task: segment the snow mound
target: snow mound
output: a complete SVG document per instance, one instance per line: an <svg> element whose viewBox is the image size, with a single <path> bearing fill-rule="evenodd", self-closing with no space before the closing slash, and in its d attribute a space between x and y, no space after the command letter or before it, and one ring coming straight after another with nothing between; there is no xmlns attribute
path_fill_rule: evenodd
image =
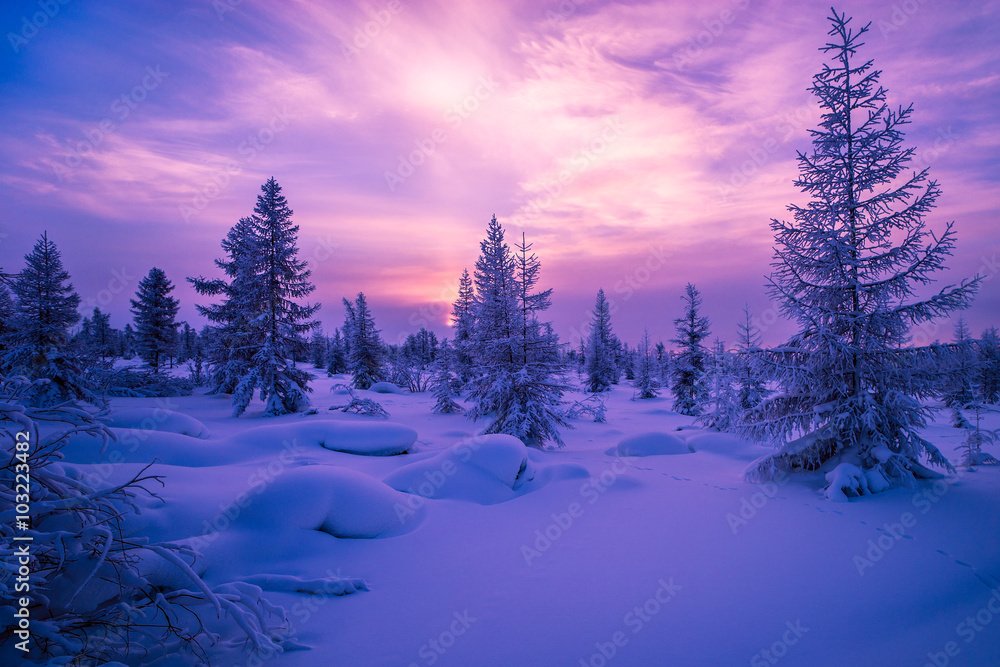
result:
<svg viewBox="0 0 1000 667"><path fill-rule="evenodd" d="M129 430L118 433L118 438L102 452L102 442L97 438L77 434L69 439L63 453L66 461L72 463L142 463L157 460L163 464L187 467L219 466L279 456L298 458L310 449L324 448L328 450L368 456L390 456L406 452L416 442L417 431L404 425L388 422L375 423L317 419L306 421L257 426L223 439L196 440L190 437L169 432Z"/></svg>
<svg viewBox="0 0 1000 667"><path fill-rule="evenodd" d="M679 434L685 441L690 449L696 452L703 452L722 455L740 460L752 460L758 456L757 452L759 448L736 436L728 433L713 431L700 430L696 431L683 431Z"/></svg>
<svg viewBox="0 0 1000 667"><path fill-rule="evenodd" d="M684 439L672 433L660 432L646 432L622 439L617 446L608 450L608 455L625 457L634 456L673 455L692 453L692 448L686 443Z"/></svg>
<svg viewBox="0 0 1000 667"><path fill-rule="evenodd" d="M479 436L461 441L438 454L402 467L389 474L384 480L391 488L427 498L444 498L465 500L485 505L500 503L520 495L524 485L535 477L535 467L530 458L528 449L518 438L500 434Z"/></svg>
<svg viewBox="0 0 1000 667"><path fill-rule="evenodd" d="M137 408L113 412L108 419L108 426L115 428L176 433L202 439L209 437L209 432L206 426L198 420L185 414L160 408Z"/></svg>
<svg viewBox="0 0 1000 667"><path fill-rule="evenodd" d="M311 420L298 423L269 425L253 428L235 437L247 444L262 446L269 444L276 452L281 442L294 440L301 445L318 445L330 450L361 455L389 456L404 453L416 442L417 432L412 428L393 422L374 423L332 420Z"/></svg>
<svg viewBox="0 0 1000 667"><path fill-rule="evenodd" d="M255 530L268 526L317 531L339 538L369 539L399 535L412 531L422 519L422 508L409 508L409 496L393 489L381 481L362 473L350 469L323 465L313 465L286 470L266 487L241 516L240 520Z"/></svg>
<svg viewBox="0 0 1000 667"><path fill-rule="evenodd" d="M376 382L369 387L369 391L381 394L408 394L408 391L390 382Z"/></svg>
<svg viewBox="0 0 1000 667"><path fill-rule="evenodd" d="M827 499L838 502L847 502L850 498L882 492L889 488L889 484L879 467L865 470L853 464L844 462L839 464L825 476L828 486L824 493Z"/></svg>

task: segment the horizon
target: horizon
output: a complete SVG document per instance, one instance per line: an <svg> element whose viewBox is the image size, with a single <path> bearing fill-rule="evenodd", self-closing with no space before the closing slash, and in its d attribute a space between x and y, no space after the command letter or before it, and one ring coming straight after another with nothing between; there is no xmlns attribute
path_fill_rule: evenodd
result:
<svg viewBox="0 0 1000 667"><path fill-rule="evenodd" d="M202 326L186 276L215 276L219 243L238 218L251 212L260 186L272 174L281 185L300 231L298 247L313 273L318 316L328 335L344 321L341 299L365 292L386 343L424 327L451 338L446 322L462 269L472 270L487 223L495 212L511 241L523 231L542 263L541 286L554 288L550 318L564 343L575 349L601 287L614 303L613 329L633 346L645 327L668 347L685 282L698 286L715 337L732 346L744 302L763 321L765 345L779 344L796 328L776 315L763 287L773 257L770 218L783 218L787 204L807 202L795 186L795 150L806 151L819 109L807 88L822 65L829 9L783 2L639 3L434 3L417 6L398 0L280 8L249 0L193 1L167 7L108 7L58 2L40 27L38 0L5 5L1 85L0 182L8 196L8 216L0 222L0 268L15 273L44 229L58 246L87 316L96 304L122 329L139 280L155 265L167 273L182 304L178 319ZM914 2L888 7L871 1L840 3L856 25L872 24L862 55L874 59L893 106L913 103L915 111L903 145L917 148L915 166L928 166L944 192L926 221L932 231L956 220L957 250L936 288L982 272L988 279L965 317L974 335L999 322L1000 292L996 288L1000 178L996 31L1000 22L997 2L978 2L961 9ZM951 324L946 319L917 333L928 341L952 339Z"/></svg>

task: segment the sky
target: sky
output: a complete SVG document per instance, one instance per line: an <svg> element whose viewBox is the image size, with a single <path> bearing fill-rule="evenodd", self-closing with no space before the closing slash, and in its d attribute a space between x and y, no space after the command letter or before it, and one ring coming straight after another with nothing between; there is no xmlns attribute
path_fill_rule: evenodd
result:
<svg viewBox="0 0 1000 667"><path fill-rule="evenodd" d="M0 13L0 191L0 268L16 272L43 230L58 246L86 310L99 306L122 328L139 280L155 265L174 281L183 319L201 325L186 276L218 276L219 242L237 220L251 212L263 181L276 177L300 227L299 252L311 267L326 332L343 322L342 298L364 290L385 339L392 343L424 326L448 336L448 315L462 269L472 269L488 222L495 213L512 243L525 235L542 262L542 286L554 288L550 317L564 340L576 341L585 332L599 287L612 299L613 325L622 338L635 344L647 326L654 341L672 338L685 282L699 287L714 335L732 344L743 306L749 304L770 345L782 341L795 327L780 318L764 287L773 257L770 218L786 218L786 206L808 201L794 186L797 151L806 151L821 111L807 87L822 65L830 8L824 2L741 0L653 2L475 0L338 2L211 0L130 3L72 0L3 1ZM1000 44L1000 1L852 0L837 7L872 27L861 55L875 59L892 105L915 105L906 140L944 191L927 222L933 230L955 220L959 243L938 287L981 273L987 278L974 305L964 315L975 332L1000 322ZM950 324L942 321L914 333L915 342L951 338Z"/></svg>

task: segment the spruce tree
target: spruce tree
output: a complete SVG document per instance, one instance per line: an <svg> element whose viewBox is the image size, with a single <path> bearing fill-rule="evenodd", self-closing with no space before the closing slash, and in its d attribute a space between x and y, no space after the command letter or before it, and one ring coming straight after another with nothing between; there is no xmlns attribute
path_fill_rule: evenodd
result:
<svg viewBox="0 0 1000 667"><path fill-rule="evenodd" d="M730 431L740 422L742 411L736 386L737 380L732 355L726 350L723 342L717 339L707 357L704 383L707 390L707 407L698 418L700 424L722 431Z"/></svg>
<svg viewBox="0 0 1000 667"><path fill-rule="evenodd" d="M175 320L179 307L179 301L170 295L174 286L161 269L153 267L147 276L140 281L135 299L130 299L136 330L135 344L137 353L150 367L155 373L159 373L167 358L175 353L178 348L177 324Z"/></svg>
<svg viewBox="0 0 1000 667"><path fill-rule="evenodd" d="M549 307L550 290L536 291L541 264L523 237L516 257L504 239L504 231L494 215L489 224L476 265L474 310L475 326L473 349L476 375L469 383L469 397L476 403L468 415L472 419L488 418L489 422L482 432L514 435L530 446L542 446L547 440L562 445L559 428L567 425L559 409L565 386L560 379L563 369L559 358L557 338L550 324L539 321L539 314Z"/></svg>
<svg viewBox="0 0 1000 667"><path fill-rule="evenodd" d="M702 341L709 335L709 319L700 315L701 298L699 292L693 284L688 283L685 288L685 294L681 297L684 304L684 315L674 320L677 338L670 340L679 346L680 350L671 368L671 389L674 395L673 409L682 415L696 416L701 414L707 401L707 390L704 379L707 351Z"/></svg>
<svg viewBox="0 0 1000 667"><path fill-rule="evenodd" d="M598 289L593 316L585 353L585 371L587 375L586 390L590 392L602 392L610 390L611 386L616 380L616 372L613 353L613 345L616 338L612 330L610 306L602 289Z"/></svg>
<svg viewBox="0 0 1000 667"><path fill-rule="evenodd" d="M32 385L27 400L32 406L49 406L68 400L80 400L92 402L96 400L91 388L83 376L77 360L69 351L70 328L81 319L77 311L80 301L63 266L60 253L44 232L31 252L25 256L26 267L13 279L12 290L17 302L5 337L3 365L13 375L24 375L30 380L47 380Z"/></svg>
<svg viewBox="0 0 1000 667"><path fill-rule="evenodd" d="M346 350L340 328L335 328L335 332L329 346L327 372L330 375L335 375L347 372L347 361Z"/></svg>
<svg viewBox="0 0 1000 667"><path fill-rule="evenodd" d="M309 344L311 361L315 368L324 368L327 364L327 353L328 343L327 339L324 335L321 326L317 326L314 330Z"/></svg>
<svg viewBox="0 0 1000 667"><path fill-rule="evenodd" d="M763 380L759 375L753 362L754 357L760 354L762 338L759 328L754 324L749 307L747 304L744 309L744 319L738 325L738 335L736 351L737 355L734 361L738 385L738 404L741 411L746 411L756 408L769 393Z"/></svg>
<svg viewBox="0 0 1000 667"><path fill-rule="evenodd" d="M135 333L130 323L126 323L122 331L122 335L120 341L120 356L127 360L131 360L135 355Z"/></svg>
<svg viewBox="0 0 1000 667"><path fill-rule="evenodd" d="M247 320L244 344L252 355L248 371L239 382L233 394L234 414L238 417L246 408L256 390L265 404L264 416L275 416L300 411L310 405L308 398L310 374L295 367L292 357L305 352L303 337L319 323L311 319L320 306L299 304L298 300L307 297L315 288L310 279L311 272L305 261L298 259L297 235L299 227L292 222L292 213L278 183L273 177L263 184L251 219L256 255L252 259L248 297L254 302L253 311L259 313L255 318Z"/></svg>
<svg viewBox="0 0 1000 667"><path fill-rule="evenodd" d="M373 317L370 311L364 294L360 291L353 306L346 298L344 302L347 309L350 324L345 326L350 332L349 358L348 369L352 376L352 386L357 389L368 389L372 384L385 380L384 357L384 347Z"/></svg>
<svg viewBox="0 0 1000 667"><path fill-rule="evenodd" d="M943 396L945 406L951 410L952 425L957 428L969 428L969 422L963 412L977 401L973 386L978 370L977 356L966 321L961 317L955 322L954 343L950 348L951 365L949 376L946 380Z"/></svg>
<svg viewBox="0 0 1000 667"><path fill-rule="evenodd" d="M656 361L649 337L648 329L644 329L644 336L638 348L638 364L634 385L639 399L650 399L658 396L659 383L657 379Z"/></svg>
<svg viewBox="0 0 1000 667"><path fill-rule="evenodd" d="M869 25L854 31L847 16L833 11L830 43L820 49L832 58L814 78L811 90L818 98L823 112L819 128L812 131L813 147L809 154L799 153L800 177L794 184L812 199L805 207L790 205L793 222L771 220L776 242L774 269L768 285L771 296L779 301L782 313L796 322L800 329L786 344L760 357L761 369L781 390L755 408L742 432L749 437L778 444L779 452L756 463L747 474L752 479L768 479L778 469L816 469L832 457L850 454L875 479L880 476L899 483L933 474L919 462L923 454L931 464L951 469L947 460L921 434L930 411L923 401L933 396L937 387L936 368L929 367L921 350L906 349L910 327L966 307L979 287L979 278L945 288L928 299L915 299L915 291L933 281L932 274L942 268L954 245L955 233L951 222L939 236L927 230L923 221L941 192L936 182L928 179L928 169L910 170L914 149L902 148L902 127L911 120L912 107L891 109L871 60L859 61L856 56Z"/></svg>
<svg viewBox="0 0 1000 667"><path fill-rule="evenodd" d="M473 310L475 296L472 279L469 274L466 268L460 277L458 296L454 303L451 316L454 329L453 341L454 359L454 370L463 384L471 379L473 362L471 350L475 328L475 316Z"/></svg>
<svg viewBox="0 0 1000 667"><path fill-rule="evenodd" d="M441 414L464 412L464 408L454 400L458 397L458 386L462 383L452 368L454 357L454 351L448 341L444 340L434 365L434 374L431 384L433 395L436 400L433 412Z"/></svg>
<svg viewBox="0 0 1000 667"><path fill-rule="evenodd" d="M258 243L251 218L243 217L231 228L221 243L226 259L215 259L216 266L224 272L225 278L210 279L202 277L188 279L198 293L207 296L222 298L220 304L196 305L197 311L211 323L210 329L203 331L207 353L209 393L233 394L239 381L248 373L253 354L248 337L249 322L261 314L262 304L253 300L252 284L255 278L254 264Z"/></svg>

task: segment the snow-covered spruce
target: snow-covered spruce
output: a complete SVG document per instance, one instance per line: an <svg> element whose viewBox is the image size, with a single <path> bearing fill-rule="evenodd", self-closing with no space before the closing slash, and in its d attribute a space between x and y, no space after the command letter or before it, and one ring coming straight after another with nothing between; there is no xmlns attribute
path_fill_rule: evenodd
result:
<svg viewBox="0 0 1000 667"><path fill-rule="evenodd" d="M738 333L736 353L733 363L738 385L738 394L737 399L741 413L757 407L763 399L771 393L758 373L753 359L761 353L762 336L759 327L755 325L748 304L744 309L744 319L738 325Z"/></svg>
<svg viewBox="0 0 1000 667"><path fill-rule="evenodd" d="M455 356L454 369L463 386L472 376L472 355L471 348L473 340L475 324L475 316L473 310L475 295L472 279L469 275L468 270L464 269L459 282L458 296L453 305L452 316L452 324L454 328L453 345Z"/></svg>
<svg viewBox="0 0 1000 667"><path fill-rule="evenodd" d="M159 373L162 365L179 350L179 341L176 319L180 301L170 295L175 287L160 268L153 267L147 276L139 282L136 298L130 300L134 321L136 326L135 349L139 356L155 373Z"/></svg>
<svg viewBox="0 0 1000 667"><path fill-rule="evenodd" d="M298 259L297 237L298 227L291 222L292 212L275 179L271 177L261 188L253 215L241 221L222 246L230 252L231 262L217 261L218 265L233 276L232 282L192 279L200 293L227 295L227 301L215 311L210 307L202 309L203 314L226 325L223 336L235 351L220 363L236 362L236 368L228 368L221 379L226 386L236 377L231 371L240 374L232 390L234 416L242 415L257 391L264 404L264 416L273 416L300 411L309 405L307 394L310 375L294 366L291 357L305 352L302 337L318 324L310 319L320 305L300 305L297 300L305 297L314 290L305 261Z"/></svg>
<svg viewBox="0 0 1000 667"><path fill-rule="evenodd" d="M370 311L364 293L359 293L353 305L348 299L343 300L347 313L347 319L345 323L345 331L348 342L348 369L352 376L352 386L357 389L368 389L372 384L385 379L384 358L384 347L373 317Z"/></svg>
<svg viewBox="0 0 1000 667"><path fill-rule="evenodd" d="M550 441L562 445L559 428L569 426L560 411L563 393L567 388L562 381L563 367L558 351L558 340L550 324L539 322L538 315L549 307L551 290L535 291L541 265L523 238L515 258L505 240L502 227L493 215L476 264L474 313L475 327L472 348L476 376L468 383L469 399L476 403L468 413L470 420L489 419L483 434L506 434L515 436L528 445L541 446Z"/></svg>
<svg viewBox="0 0 1000 667"><path fill-rule="evenodd" d="M34 406L46 406L69 400L95 400L93 389L80 368L79 360L69 349L69 329L81 319L77 311L80 300L69 281L70 277L63 267L60 252L44 232L31 252L25 256L26 267L12 280L12 289L15 299L12 316L5 324L3 343L5 349L0 366L11 375L22 375L31 380L41 380L28 386L30 404Z"/></svg>
<svg viewBox="0 0 1000 667"><path fill-rule="evenodd" d="M707 390L707 409L698 417L698 421L708 427L723 431L732 431L741 420L743 411L736 386L737 380L733 355L726 350L723 342L717 339L708 357L704 380Z"/></svg>
<svg viewBox="0 0 1000 667"><path fill-rule="evenodd" d="M757 368L781 389L751 411L741 433L754 440L780 443L779 451L754 463L746 474L753 480L769 479L778 469L815 469L835 457L896 483L934 475L920 459L951 471L951 463L919 433L927 422L929 408L922 402L934 395L937 383L932 354L905 348L909 327L968 306L979 285L979 278L946 288L926 300L914 300L914 290L931 282L954 246L955 233L950 223L941 235L932 235L922 222L941 192L936 182L928 180L928 171L907 172L914 150L902 148L902 126L909 121L913 106L892 110L870 60L858 65L855 57L869 26L853 31L846 15L833 13L830 43L821 48L834 61L814 77L811 91L818 97L823 113L819 129L812 131L813 149L808 155L799 153L800 177L794 184L813 199L804 207L792 205L793 222L771 220L776 239L774 270L768 288L784 314L797 322L801 330L783 346L756 357Z"/></svg>
<svg viewBox="0 0 1000 667"><path fill-rule="evenodd" d="M435 369L431 386L436 402L433 409L434 413L446 414L464 412L464 408L454 400L459 397L459 388L462 382L452 368L456 354L447 340L442 343L435 365Z"/></svg>
<svg viewBox="0 0 1000 667"><path fill-rule="evenodd" d="M650 399L658 396L659 384L657 376L656 362L650 342L648 329L644 329L644 335L638 350L639 360L634 384L637 398L642 399Z"/></svg>
<svg viewBox="0 0 1000 667"><path fill-rule="evenodd" d="M616 338L612 330L610 319L610 306L602 289L598 290L591 326L587 341L585 352L585 371L587 375L586 387L589 392L601 392L610 390L611 385L617 381L617 369L615 365L613 350Z"/></svg>
<svg viewBox="0 0 1000 667"><path fill-rule="evenodd" d="M216 266L223 270L226 277L221 279L209 279L201 277L187 279L199 294L214 297L222 297L221 303L204 306L196 305L197 311L212 324L205 330L207 345L208 382L211 393L233 393L240 380L249 371L252 355L250 347L244 343L249 320L258 316L261 305L250 298L252 293L250 287L253 280L253 262L256 255L257 241L250 218L243 217L231 228L221 245L228 258L215 260Z"/></svg>
<svg viewBox="0 0 1000 667"><path fill-rule="evenodd" d="M684 315L674 321L677 338L670 340L681 348L671 366L671 389L674 395L673 409L681 414L692 416L701 415L707 402L707 388L705 384L705 369L708 352L702 341L709 336L709 319L700 314L701 298L699 292L693 284L688 283L685 288L685 294L681 297L684 304Z"/></svg>

